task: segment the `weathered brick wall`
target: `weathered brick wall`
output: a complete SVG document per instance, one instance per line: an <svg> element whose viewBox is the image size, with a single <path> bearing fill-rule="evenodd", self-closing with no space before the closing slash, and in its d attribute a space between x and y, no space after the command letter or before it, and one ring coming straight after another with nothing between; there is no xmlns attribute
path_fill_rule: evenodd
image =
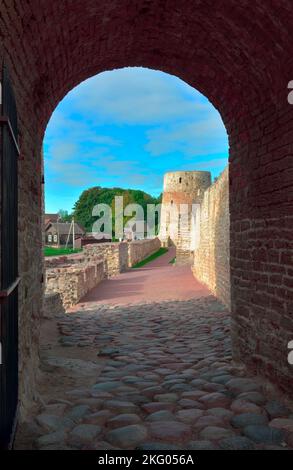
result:
<svg viewBox="0 0 293 470"><path fill-rule="evenodd" d="M131 267L149 256L155 252L160 248L161 244L160 240L156 236L156 238L137 241L133 241L128 243L128 266Z"/></svg>
<svg viewBox="0 0 293 470"><path fill-rule="evenodd" d="M231 262L231 291L233 346L234 358L247 364L251 369L268 378L292 396L293 384L293 366L288 363L288 341L293 339L293 205L292 201L293 191L293 107L287 104L286 85L281 79L284 88L280 93L276 93L274 104L265 103L262 110L256 108L247 125L246 133L238 136L239 143L234 145L230 151Z"/></svg>
<svg viewBox="0 0 293 470"><path fill-rule="evenodd" d="M136 1L77 0L70 2L39 0L16 1L2 0L0 14L0 59L8 64L16 94L19 119L21 158L19 165L19 272L22 280L19 289L19 363L21 412L23 417L35 395L35 377L38 366L38 350L43 286L42 235L41 148L46 125L56 106L69 90L85 79L100 72L126 66L143 66L168 72L181 78L207 96L220 112L229 134L231 239L231 306L233 318L233 356L276 382L289 393L293 388L293 369L287 362L287 340L293 337L292 313L293 287L292 239L293 223L292 188L293 108L287 102L287 84L293 77L292 36L293 13L291 0L276 2L233 0L225 2L199 1L196 6L189 0L163 2L156 0L141 3ZM280 274L279 284L275 284L275 274Z"/></svg>
<svg viewBox="0 0 293 470"><path fill-rule="evenodd" d="M230 309L231 299L230 272L230 232L229 195L228 166L213 184L205 191L200 209L200 226L199 230L200 234L198 247L194 253L194 258L193 273L201 282L205 283L214 294Z"/></svg>

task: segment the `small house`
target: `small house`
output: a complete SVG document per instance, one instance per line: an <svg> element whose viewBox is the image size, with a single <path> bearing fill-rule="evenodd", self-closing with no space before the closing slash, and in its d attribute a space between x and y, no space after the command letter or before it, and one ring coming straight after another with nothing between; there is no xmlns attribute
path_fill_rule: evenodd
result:
<svg viewBox="0 0 293 470"><path fill-rule="evenodd" d="M78 223L74 223L74 230L73 229L73 225L69 222L53 222L49 221L45 227L45 244L49 246L57 246L55 247L63 246L67 244L72 247L73 243L73 231L74 231L75 241L81 237L85 234L85 230Z"/></svg>

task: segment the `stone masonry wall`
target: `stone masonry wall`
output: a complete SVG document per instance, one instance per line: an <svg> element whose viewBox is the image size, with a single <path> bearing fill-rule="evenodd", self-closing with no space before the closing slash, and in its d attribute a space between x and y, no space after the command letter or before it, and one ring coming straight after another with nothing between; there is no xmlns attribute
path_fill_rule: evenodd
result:
<svg viewBox="0 0 293 470"><path fill-rule="evenodd" d="M79 253L75 254L65 255L59 256L55 256L45 257L44 265L46 269L50 269L51 268L68 266L76 265L84 263L84 257L82 253Z"/></svg>
<svg viewBox="0 0 293 470"><path fill-rule="evenodd" d="M131 267L142 260L146 258L155 252L160 248L161 244L160 240L157 237L152 239L147 240L133 241L128 243L128 266Z"/></svg>
<svg viewBox="0 0 293 470"><path fill-rule="evenodd" d="M102 279L112 277L125 270L129 267L145 258L155 251L160 247L160 242L158 238L150 240L143 240L135 242L107 243L86 245L82 253L57 257L49 257L45 259L46 273L46 296L55 293L59 294L64 308L67 309L79 302L87 292L98 285ZM48 303L51 298L47 297L45 306L47 311Z"/></svg>
<svg viewBox="0 0 293 470"><path fill-rule="evenodd" d="M94 244L85 245L83 249L83 255L86 263L90 263L94 261L102 261L104 268L104 277L106 278L114 276L127 269L128 265L128 248L126 242L116 243L110 243Z"/></svg>
<svg viewBox="0 0 293 470"><path fill-rule="evenodd" d="M211 174L207 171L178 171L166 173L164 177L160 233L159 235L163 245L166 246L170 243L176 245L176 264L182 265L186 264L191 265L193 258L193 252L191 240L192 236L193 204L200 204L203 198L204 193L211 183ZM183 205L185 204L188 212L184 213Z"/></svg>
<svg viewBox="0 0 293 470"><path fill-rule="evenodd" d="M46 293L59 293L62 300L62 304L66 310L76 304L88 292L98 284L104 278L103 262L101 261L95 264L56 268L46 270Z"/></svg>
<svg viewBox="0 0 293 470"><path fill-rule="evenodd" d="M230 272L229 225L229 203L228 166L213 184L205 191L200 210L200 236L199 245L194 254L194 260L193 273L201 282L205 283L212 292L215 295L226 305L230 308L231 301Z"/></svg>

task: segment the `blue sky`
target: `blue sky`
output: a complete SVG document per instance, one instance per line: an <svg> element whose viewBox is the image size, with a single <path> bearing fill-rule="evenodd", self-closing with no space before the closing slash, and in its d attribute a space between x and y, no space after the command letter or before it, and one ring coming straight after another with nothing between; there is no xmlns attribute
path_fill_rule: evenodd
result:
<svg viewBox="0 0 293 470"><path fill-rule="evenodd" d="M219 114L208 100L196 90L178 78L159 71L136 67L116 70L102 73L85 81L71 91L59 104L49 121L44 140L45 170L45 200L46 212L57 212L60 208L70 211L83 190L93 186L133 188L140 189L157 196L161 193L164 173L168 171L185 170L207 170L212 172L213 177L217 176L227 164L228 152L228 140L224 125Z"/></svg>

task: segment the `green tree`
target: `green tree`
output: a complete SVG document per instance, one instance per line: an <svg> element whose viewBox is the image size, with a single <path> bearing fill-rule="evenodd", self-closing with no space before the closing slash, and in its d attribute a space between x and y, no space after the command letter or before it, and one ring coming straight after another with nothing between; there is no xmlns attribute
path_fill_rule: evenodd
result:
<svg viewBox="0 0 293 470"><path fill-rule="evenodd" d="M116 188L104 188L97 186L83 191L78 200L75 204L74 207L73 215L76 221L85 227L86 231L91 232L93 224L99 217L92 216L93 207L98 204L109 204L112 208L113 223L112 225L114 234L115 201L115 196L123 196L123 207L125 208L127 204L135 203L143 206L145 221L147 216L147 204L159 204L158 199L140 190ZM124 225L129 218L130 217L124 217Z"/></svg>
<svg viewBox="0 0 293 470"><path fill-rule="evenodd" d="M61 208L58 212L60 219L60 221L65 222L70 222L72 219L72 215L67 212L69 211L62 209Z"/></svg>

